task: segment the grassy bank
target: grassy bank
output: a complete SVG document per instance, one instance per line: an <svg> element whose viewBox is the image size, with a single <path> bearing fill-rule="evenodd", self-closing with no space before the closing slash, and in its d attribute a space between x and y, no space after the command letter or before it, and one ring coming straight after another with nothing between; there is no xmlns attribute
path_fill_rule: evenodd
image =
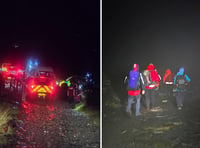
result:
<svg viewBox="0 0 200 148"><path fill-rule="evenodd" d="M83 112L89 115L89 116L92 120L95 125L100 126L100 111L93 108L85 105L85 103L81 102L77 104L76 105L74 109L74 110Z"/></svg>
<svg viewBox="0 0 200 148"><path fill-rule="evenodd" d="M8 136L9 137L15 134L15 130L13 126L13 122L16 118L16 114L17 116L18 111L13 109L14 108L10 107L12 106L6 103L2 103L1 101L0 108L0 145L4 145L7 144L8 140Z"/></svg>

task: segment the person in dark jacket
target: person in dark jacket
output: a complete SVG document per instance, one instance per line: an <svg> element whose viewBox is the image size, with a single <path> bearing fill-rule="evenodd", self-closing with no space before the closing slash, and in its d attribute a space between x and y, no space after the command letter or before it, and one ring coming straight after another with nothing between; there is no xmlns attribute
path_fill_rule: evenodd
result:
<svg viewBox="0 0 200 148"><path fill-rule="evenodd" d="M176 97L176 101L178 109L178 110L182 110L184 98L185 98L186 89L186 85L188 85L188 83L192 80L187 76L189 75L185 74L185 71L183 67L182 66L179 70L179 72L175 75L174 80L174 85L176 86L176 90L177 94Z"/></svg>

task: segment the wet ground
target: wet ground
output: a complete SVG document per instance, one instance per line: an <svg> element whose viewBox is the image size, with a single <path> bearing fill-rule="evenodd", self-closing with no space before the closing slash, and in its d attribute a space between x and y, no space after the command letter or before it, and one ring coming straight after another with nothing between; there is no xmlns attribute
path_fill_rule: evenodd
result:
<svg viewBox="0 0 200 148"><path fill-rule="evenodd" d="M170 148L200 148L200 108L199 106L200 102L199 97L199 92L189 92L186 97L184 104L183 110L179 111L176 107L175 102L175 96L168 96L163 92L162 87L158 92L156 98L156 107L150 111L146 111L143 104L142 104L141 108L142 116L136 117L133 114L130 118L125 112L125 108L127 99L126 93L123 88L119 89L113 89L114 84L108 79L104 80L103 91L103 126L102 130L103 134L103 148L108 148L112 147L119 148Z"/></svg>
<svg viewBox="0 0 200 148"><path fill-rule="evenodd" d="M89 114L82 112L76 111L71 108L67 102L63 101L54 101L56 102L46 104L25 102L19 105L14 105L13 108L19 111L17 119L14 126L16 130L14 137L9 138L8 144L2 147L8 148L12 147L35 148L68 148L66 147L75 148L100 148L100 128L98 124L96 124Z"/></svg>

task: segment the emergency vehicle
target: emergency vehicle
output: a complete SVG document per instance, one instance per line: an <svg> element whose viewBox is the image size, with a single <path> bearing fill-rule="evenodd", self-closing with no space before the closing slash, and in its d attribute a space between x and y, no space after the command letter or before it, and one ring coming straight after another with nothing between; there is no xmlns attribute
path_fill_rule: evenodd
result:
<svg viewBox="0 0 200 148"><path fill-rule="evenodd" d="M35 69L33 69L30 71L26 80L26 88L27 98L44 98L53 99L55 98L57 85L56 84L56 78L53 70L52 67L38 67Z"/></svg>
<svg viewBox="0 0 200 148"><path fill-rule="evenodd" d="M3 63L2 66L2 72L4 79L11 79L11 77L16 75L15 66L10 63Z"/></svg>
<svg viewBox="0 0 200 148"><path fill-rule="evenodd" d="M15 87L18 87L13 85L17 85L16 81L22 79L23 79L23 73L24 71L22 66L18 66L11 63L3 63L1 67L1 70L5 85L5 88L11 88L11 84L12 85Z"/></svg>
<svg viewBox="0 0 200 148"><path fill-rule="evenodd" d="M7 79L11 79L9 78L14 77L18 78L22 76L23 74L23 67L22 66L18 66L11 63L3 63L1 69L2 72L4 77Z"/></svg>

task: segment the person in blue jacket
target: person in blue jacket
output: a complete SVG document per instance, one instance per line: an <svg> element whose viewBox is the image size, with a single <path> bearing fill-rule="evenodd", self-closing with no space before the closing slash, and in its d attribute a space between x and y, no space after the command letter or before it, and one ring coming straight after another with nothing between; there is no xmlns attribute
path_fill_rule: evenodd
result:
<svg viewBox="0 0 200 148"><path fill-rule="evenodd" d="M175 74L174 81L174 85L176 86L176 90L177 94L176 97L176 101L178 109L179 110L181 110L183 106L183 103L186 91L186 87L191 80L188 76L189 75L185 74L185 71L183 67L181 67L176 75Z"/></svg>

